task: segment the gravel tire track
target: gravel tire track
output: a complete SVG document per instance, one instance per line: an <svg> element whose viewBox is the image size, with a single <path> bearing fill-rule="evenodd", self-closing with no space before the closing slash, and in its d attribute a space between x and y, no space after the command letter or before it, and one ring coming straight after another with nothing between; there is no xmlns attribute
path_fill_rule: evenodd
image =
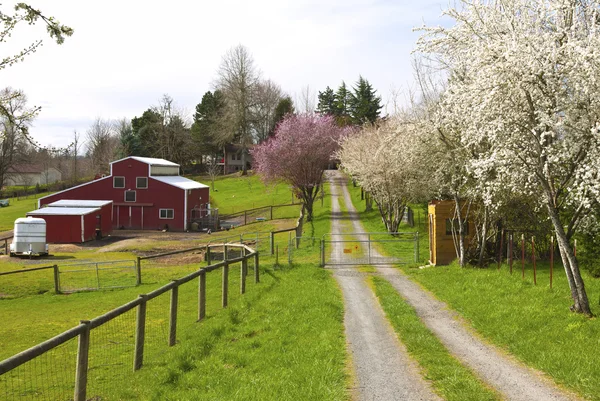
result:
<svg viewBox="0 0 600 401"><path fill-rule="evenodd" d="M449 309L445 303L438 300L430 293L411 280L399 270L390 266L376 268L377 274L388 280L399 293L416 311L421 320L438 338L451 353L465 365L469 367L484 381L499 392L505 399L513 401L566 401L583 400L574 394L560 389L540 371L526 366L498 348L481 340L473 331L459 314ZM340 172L330 175L335 186L339 186L346 203L350 219L356 232L364 232L357 213L352 203L346 184L346 179ZM371 251L377 254L377 250Z"/></svg>
<svg viewBox="0 0 600 401"><path fill-rule="evenodd" d="M351 355L357 385L353 390L353 399L359 401L394 401L441 400L432 390L429 384L421 377L418 366L409 356L403 344L401 344L372 291L365 282L365 274L359 272L355 269L338 268L333 270L333 274L342 291L345 304L344 324L348 350ZM332 232L337 233L341 231L337 186L331 186L332 202ZM332 253L343 252L342 243L333 245Z"/></svg>

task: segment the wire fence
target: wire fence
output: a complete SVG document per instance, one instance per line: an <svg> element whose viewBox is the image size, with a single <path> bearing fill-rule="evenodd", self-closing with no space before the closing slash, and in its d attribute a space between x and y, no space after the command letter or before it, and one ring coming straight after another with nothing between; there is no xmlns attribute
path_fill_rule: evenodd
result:
<svg viewBox="0 0 600 401"><path fill-rule="evenodd" d="M256 283L260 282L259 263L259 252L243 244L208 245L208 265L125 304L89 321L82 321L79 325L14 356L0 362L0 394L3 400L49 400L72 399L76 401L117 397L114 392L119 390L115 383L126 385L126 378L146 364L153 365L160 364L166 351L177 343L177 332L183 327L196 324L207 316L207 291L219 291L218 285L207 286L207 273L221 270L220 291L222 307L246 292L247 277ZM224 260L213 264L210 257L212 249L223 249ZM233 286L237 286L240 291L234 291ZM249 268L252 268L252 279Z"/></svg>

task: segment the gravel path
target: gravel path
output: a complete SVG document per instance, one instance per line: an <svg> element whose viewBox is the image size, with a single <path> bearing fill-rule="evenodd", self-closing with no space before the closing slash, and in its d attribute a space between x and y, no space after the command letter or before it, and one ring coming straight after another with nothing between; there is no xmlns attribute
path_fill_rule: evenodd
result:
<svg viewBox="0 0 600 401"><path fill-rule="evenodd" d="M356 386L353 390L353 399L358 401L440 400L433 392L428 383L421 378L417 364L410 359L404 346L399 342L395 333L387 320L378 302L370 288L365 283L364 275L354 269L341 269L335 268L334 275L342 291L345 303L344 323L348 347L352 360L356 382ZM339 234L342 230L340 218L337 187L332 186L331 193L333 202L332 211L332 232ZM333 248L331 252L343 252L342 246Z"/></svg>
<svg viewBox="0 0 600 401"><path fill-rule="evenodd" d="M454 355L465 365L469 367L507 400L524 401L556 401L581 400L576 396L560 390L540 372L525 366L514 358L507 355L494 346L484 342L476 335L466 328L467 324L462 320L458 314L448 309L447 305L437 299L408 278L400 270L389 267L377 267L377 273L387 279L407 302L414 308L421 319L449 350ZM337 186L342 193L355 231L364 232L350 198L346 185L346 179L339 172L330 176Z"/></svg>

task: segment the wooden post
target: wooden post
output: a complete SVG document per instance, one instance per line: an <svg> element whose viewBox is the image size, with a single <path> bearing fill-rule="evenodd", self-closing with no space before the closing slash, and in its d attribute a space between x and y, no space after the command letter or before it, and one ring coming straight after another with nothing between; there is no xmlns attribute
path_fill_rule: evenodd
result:
<svg viewBox="0 0 600 401"><path fill-rule="evenodd" d="M532 260L533 264L534 280L534 285L537 285L536 270L536 265L535 246L535 239L536 238L532 237Z"/></svg>
<svg viewBox="0 0 600 401"><path fill-rule="evenodd" d="M54 286L54 287L56 295L57 294L61 293L60 292L59 270L57 265L53 265Z"/></svg>
<svg viewBox="0 0 600 401"><path fill-rule="evenodd" d="M224 264L222 272L222 308L226 308L228 304L228 277L229 267L227 261L225 261Z"/></svg>
<svg viewBox="0 0 600 401"><path fill-rule="evenodd" d="M247 212L245 209L244 214L244 225L248 224L247 223Z"/></svg>
<svg viewBox="0 0 600 401"><path fill-rule="evenodd" d="M78 347L74 394L74 401L86 401L87 399L86 395L87 387L88 361L90 340L90 321L86 320L81 320L80 323L86 325L85 329L78 337Z"/></svg>
<svg viewBox="0 0 600 401"><path fill-rule="evenodd" d="M255 260L254 261L254 267L255 283L259 283L260 282L259 271L259 254L257 251L254 256Z"/></svg>
<svg viewBox="0 0 600 401"><path fill-rule="evenodd" d="M211 257L210 250L211 249L209 245L207 245L206 248L206 256L205 258L207 262L207 265L210 265L211 261Z"/></svg>
<svg viewBox="0 0 600 401"><path fill-rule="evenodd" d="M270 233L270 254L273 255L275 250L274 247L274 233L272 230Z"/></svg>
<svg viewBox="0 0 600 401"><path fill-rule="evenodd" d="M522 234L522 279L524 279L525 271L525 245L524 234Z"/></svg>
<svg viewBox="0 0 600 401"><path fill-rule="evenodd" d="M7 255L9 254L8 247L8 239L4 239L4 247L5 249L4 254Z"/></svg>
<svg viewBox="0 0 600 401"><path fill-rule="evenodd" d="M205 317L206 305L206 271L202 270L199 276L198 299L198 321L202 321Z"/></svg>
<svg viewBox="0 0 600 401"><path fill-rule="evenodd" d="M510 234L509 241L509 259L510 273L512 276L513 270L513 236L514 235Z"/></svg>
<svg viewBox="0 0 600 401"><path fill-rule="evenodd" d="M240 292L242 295L245 294L246 286L246 277L247 263L247 259L244 258L241 263L240 282Z"/></svg>
<svg viewBox="0 0 600 401"><path fill-rule="evenodd" d="M502 230L500 234L500 246L498 252L497 268L499 271L502 261L502 252L503 246L504 230Z"/></svg>
<svg viewBox="0 0 600 401"><path fill-rule="evenodd" d="M552 289L553 283L553 274L554 254L554 238L555 237L551 236L550 255L550 289Z"/></svg>
<svg viewBox="0 0 600 401"><path fill-rule="evenodd" d="M141 257L138 256L137 258L136 271L136 285L138 285L142 284L141 275Z"/></svg>
<svg viewBox="0 0 600 401"><path fill-rule="evenodd" d="M247 249L244 247L242 247L242 256L245 258L246 264L245 263L244 277L247 277L248 275L248 258L246 257L247 255Z"/></svg>
<svg viewBox="0 0 600 401"><path fill-rule="evenodd" d="M134 359L134 363L133 370L136 371L142 367L143 363L145 332L146 311L147 303L147 296L143 294L138 296L143 299L138 307L136 317L136 334L135 338Z"/></svg>
<svg viewBox="0 0 600 401"><path fill-rule="evenodd" d="M273 220L273 207L271 204L270 209L270 220ZM292 198L292 204L293 202L293 196Z"/></svg>
<svg viewBox="0 0 600 401"><path fill-rule="evenodd" d="M169 326L169 340L168 345L173 347L176 343L177 316L178 302L178 290L179 286L177 284L171 291L170 315ZM178 280L172 280L176 282Z"/></svg>
<svg viewBox="0 0 600 401"><path fill-rule="evenodd" d="M224 244L223 247L224 259L222 260L227 261L228 259L228 249L227 245Z"/></svg>

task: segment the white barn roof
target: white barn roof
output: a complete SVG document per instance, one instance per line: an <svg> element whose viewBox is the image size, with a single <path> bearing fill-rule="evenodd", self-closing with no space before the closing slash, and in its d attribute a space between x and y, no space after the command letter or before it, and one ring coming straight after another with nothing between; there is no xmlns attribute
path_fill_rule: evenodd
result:
<svg viewBox="0 0 600 401"><path fill-rule="evenodd" d="M95 212L100 211L100 208L85 208L79 207L75 208L61 207L46 207L41 209L35 210L27 213L28 216L59 215L86 215Z"/></svg>
<svg viewBox="0 0 600 401"><path fill-rule="evenodd" d="M170 185L183 189L191 189L208 188L208 186L192 180L179 176L153 176L149 178L151 178Z"/></svg>
<svg viewBox="0 0 600 401"><path fill-rule="evenodd" d="M130 157L125 158L114 161L109 164L113 164L130 158L150 165L163 166L170 166L179 167L179 165L173 162L169 161L165 159L134 156L130 156Z"/></svg>
<svg viewBox="0 0 600 401"><path fill-rule="evenodd" d="M80 200L62 199L64 200L59 200L51 203L46 206L51 207L63 207L88 208L92 207L95 208L104 206L112 203L114 201L102 200Z"/></svg>

